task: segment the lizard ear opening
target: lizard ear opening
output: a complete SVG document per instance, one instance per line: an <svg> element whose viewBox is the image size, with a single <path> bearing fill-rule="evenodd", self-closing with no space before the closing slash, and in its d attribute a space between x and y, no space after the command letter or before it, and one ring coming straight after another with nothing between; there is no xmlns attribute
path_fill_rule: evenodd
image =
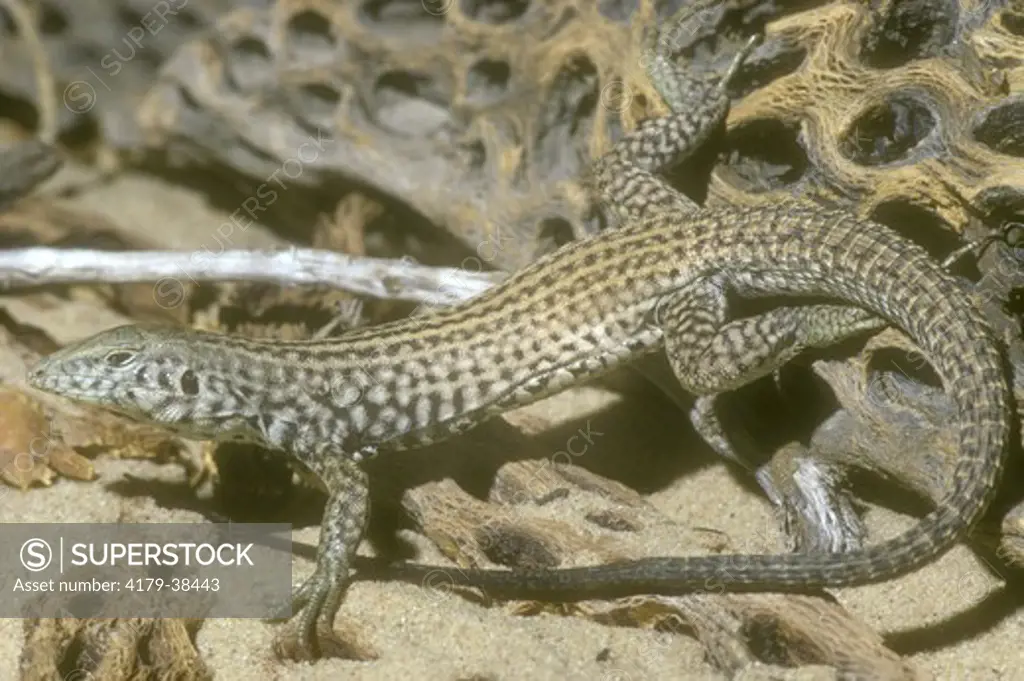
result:
<svg viewBox="0 0 1024 681"><path fill-rule="evenodd" d="M185 394L193 396L199 394L199 382L195 372L190 369L182 373L180 380L181 389Z"/></svg>
<svg viewBox="0 0 1024 681"><path fill-rule="evenodd" d="M116 368L123 367L130 363L136 357L135 353L122 350L114 350L106 355L105 360L108 365Z"/></svg>

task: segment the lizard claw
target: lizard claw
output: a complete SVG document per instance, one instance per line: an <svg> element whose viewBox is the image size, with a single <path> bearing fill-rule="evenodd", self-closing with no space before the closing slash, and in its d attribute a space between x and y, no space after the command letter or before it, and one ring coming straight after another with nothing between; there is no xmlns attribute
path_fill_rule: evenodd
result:
<svg viewBox="0 0 1024 681"><path fill-rule="evenodd" d="M332 657L346 659L374 659L377 655L371 651L363 652L360 645L348 642L336 633L331 626L320 620L315 627L315 631L309 638L299 627L287 626L274 639L272 646L275 654L279 660L299 662L306 661L311 662L319 659Z"/></svg>
<svg viewBox="0 0 1024 681"><path fill-rule="evenodd" d="M348 647L333 630L331 621L336 608L328 607L328 603L340 601L344 585L327 570L322 570L318 567L315 572L293 591L291 599L291 612L298 615L293 625L289 625L275 641L274 648L280 658L296 661L313 660L325 657L347 657L345 651Z"/></svg>

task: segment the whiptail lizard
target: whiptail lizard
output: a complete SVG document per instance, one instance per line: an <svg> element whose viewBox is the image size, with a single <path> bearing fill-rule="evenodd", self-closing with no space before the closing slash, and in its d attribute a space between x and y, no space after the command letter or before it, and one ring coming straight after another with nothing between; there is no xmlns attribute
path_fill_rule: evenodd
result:
<svg viewBox="0 0 1024 681"><path fill-rule="evenodd" d="M914 570L940 555L961 539L988 506L1002 471L1009 430L1009 390L1000 351L982 315L962 286L917 246L878 224L798 203L739 210L695 211L654 174L688 154L728 105L723 77L713 84L689 77L662 53L651 69L665 97L693 97L690 108L673 105L673 115L645 121L595 164L594 186L626 219L622 227L567 246L543 258L477 298L438 313L347 333L334 339L300 342L261 341L174 328L131 326L107 331L46 357L29 375L32 386L169 428L194 439L245 440L286 451L323 482L328 492L315 573L295 591L300 643L310 656L318 653L317 627L331 627L350 579L350 569L368 517L367 478L359 462L381 450L408 449L455 435L494 415L590 379L642 355L664 349L680 385L699 396L732 389L768 373L806 347L828 344L878 326L880 317L904 330L926 355L958 407L960 459L949 494L913 529L869 548L841 554L735 555L644 559L596 567L530 571L472 570L450 572L453 583L481 586L491 593L568 599L641 592L809 588L877 582ZM745 319L729 320L726 292L750 296L792 296L797 304ZM439 568L406 566L404 575L419 575Z"/></svg>

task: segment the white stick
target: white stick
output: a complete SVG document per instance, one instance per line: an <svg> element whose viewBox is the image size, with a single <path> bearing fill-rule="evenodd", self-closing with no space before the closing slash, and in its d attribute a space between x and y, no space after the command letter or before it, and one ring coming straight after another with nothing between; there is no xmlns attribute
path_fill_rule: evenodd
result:
<svg viewBox="0 0 1024 681"><path fill-rule="evenodd" d="M0 287L18 287L57 283L122 283L155 282L155 287L182 289L188 283L230 280L271 282L286 286L320 284L375 298L410 301L430 305L450 305L477 295L503 279L505 274L496 272L474 272L453 268L430 267L407 260L357 257L316 249L294 248L283 250L226 250L216 254L206 251L108 251L36 247L0 251Z"/></svg>

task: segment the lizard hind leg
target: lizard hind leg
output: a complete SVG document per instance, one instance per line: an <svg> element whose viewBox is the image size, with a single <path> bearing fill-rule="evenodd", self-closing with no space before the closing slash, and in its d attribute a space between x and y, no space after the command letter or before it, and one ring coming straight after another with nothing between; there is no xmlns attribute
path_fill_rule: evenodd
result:
<svg viewBox="0 0 1024 681"><path fill-rule="evenodd" d="M726 118L730 103L725 89L759 41L759 37L751 38L739 51L724 74L705 73L686 68L676 63L673 53L672 39L694 16L684 8L676 14L656 41L648 41L646 48L649 60L647 71L652 84L670 109L669 116L645 119L632 131L620 139L603 155L594 161L583 182L595 199L626 223L641 222L666 209L691 214L699 209L696 203L661 179L659 174L684 162L697 152Z"/></svg>
<svg viewBox="0 0 1024 681"><path fill-rule="evenodd" d="M680 385L698 398L689 416L696 431L719 455L750 468L728 437L715 412L715 400L719 394L739 388L775 371L804 350L813 347L825 347L861 333L881 329L887 323L870 312L852 306L819 304L778 308L753 316L730 321L727 296L728 278L724 273L699 280L662 298L654 310L654 321L663 331L667 359ZM750 436L741 431L734 436L749 447Z"/></svg>

